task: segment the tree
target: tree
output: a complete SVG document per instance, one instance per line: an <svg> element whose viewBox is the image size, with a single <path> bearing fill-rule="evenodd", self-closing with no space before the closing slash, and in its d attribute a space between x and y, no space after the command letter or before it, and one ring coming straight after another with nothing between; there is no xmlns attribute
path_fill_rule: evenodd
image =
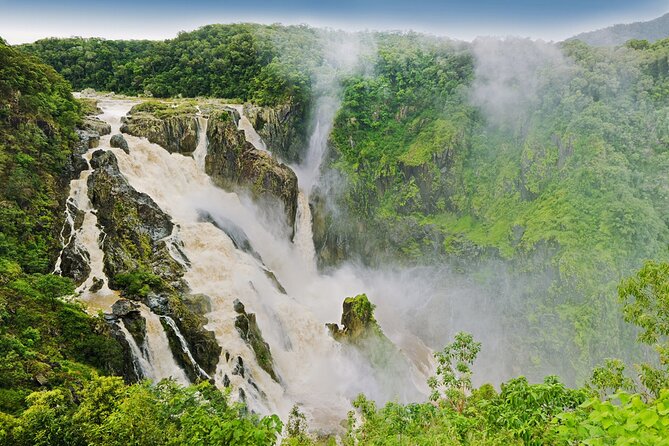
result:
<svg viewBox="0 0 669 446"><path fill-rule="evenodd" d="M623 312L625 320L638 326L642 330L637 339L642 343L653 346L659 354L659 361L662 368L658 369L649 364L642 364L638 366L641 382L653 395L658 396L661 389L669 386L669 263L663 262L648 261L636 275L625 280L620 284L618 292L620 300L623 304Z"/></svg>
<svg viewBox="0 0 669 446"><path fill-rule="evenodd" d="M472 373L471 368L481 348L481 343L475 342L471 334L460 332L456 334L454 342L446 346L443 351L435 353L438 364L437 375L428 379L428 384L432 390L430 400L435 401L445 400L457 413L462 413L465 407L466 399L472 388L471 377Z"/></svg>

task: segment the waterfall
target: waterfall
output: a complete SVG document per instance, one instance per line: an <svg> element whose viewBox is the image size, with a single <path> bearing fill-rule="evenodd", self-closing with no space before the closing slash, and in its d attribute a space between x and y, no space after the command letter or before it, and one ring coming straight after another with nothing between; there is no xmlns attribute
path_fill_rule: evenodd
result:
<svg viewBox="0 0 669 446"><path fill-rule="evenodd" d="M129 345L133 359L133 365L139 377L157 382L163 379L172 379L185 386L190 383L184 371L177 363L170 348L168 339L161 322L161 317L153 313L145 305L140 305L139 310L141 317L146 321L144 342L140 347L126 326L122 319L117 325ZM169 325L175 329L177 335L181 341L182 337L171 318L165 317ZM186 347L184 351L193 359Z"/></svg>
<svg viewBox="0 0 669 446"><path fill-rule="evenodd" d="M205 170L205 163L207 152L208 141L207 134L208 119L201 115L198 108L198 116L197 120L198 124L198 142L195 151L193 152L193 156L199 169L203 171Z"/></svg>
<svg viewBox="0 0 669 446"><path fill-rule="evenodd" d="M189 380L184 371L177 363L170 347L168 338L161 322L161 317L155 314L142 304L140 307L140 313L146 321L146 335L144 344L142 348L143 355L151 366L149 372L146 377L154 381L158 381L162 379L171 378L181 384L189 384Z"/></svg>
<svg viewBox="0 0 669 446"><path fill-rule="evenodd" d="M313 428L335 425L350 408L350 401L361 392L381 401L393 399L407 401L419 399L428 391L425 385L425 367L419 364L432 353L418 341L410 346L417 365L407 368L406 373L379 378L367 359L332 339L324 324L339 321L343 298L365 291L373 292L374 285L368 283L352 269L343 268L328 276L320 275L315 266L307 188L300 193L295 243L278 233L267 212L251 200L216 187L201 167L207 151L206 118L198 115L199 137L197 149L193 155L172 154L143 138L124 135L130 149L128 153L109 145L110 136L101 137L99 149L112 151L117 158L120 172L137 191L148 194L173 221L175 230L166 239L170 254L185 267L184 280L193 294L205 294L212 303L205 328L213 332L222 350L216 371L211 376L218 386L232 386L232 399L244 399L251 411L287 416L293 404L299 403L313 419ZM91 273L79 288L80 297L91 309L107 311L119 295L108 288L102 246L105 235L100 228L88 196L87 180L92 170L89 163L78 179L71 181L69 202L84 213L83 225L68 237L68 227L76 214L67 214L61 240L65 244L73 242L89 254ZM156 315L144 304L139 311L146 321L145 342L138 346L122 322L117 325L130 344L136 369L145 377L155 380L171 377L181 383L188 383L188 378L173 356L165 329L173 330L186 355L192 360L188 345L173 320ZM269 344L278 383L260 366L250 345L242 339L235 322L239 315L233 307L238 298L249 313L254 313L263 338ZM100 117L112 125L112 135L119 131L121 117L130 110L133 102L104 98L97 104L105 111ZM386 333L394 341L407 337L394 322ZM105 280L104 286L98 291L91 291L94 277ZM245 130L247 137L253 139L257 133ZM326 137L322 135L311 140L323 142ZM94 149L83 156L89 162Z"/></svg>
<svg viewBox="0 0 669 446"><path fill-rule="evenodd" d="M134 338L128 330L123 321L121 321L117 326L123 335L129 346L132 357L134 370L136 375L137 376L142 379L149 379L153 372L151 363L145 358L144 353Z"/></svg>
<svg viewBox="0 0 669 446"><path fill-rule="evenodd" d="M167 323L177 337L179 341L181 348L186 354L189 360L197 369L199 375L207 378L211 378L199 365L194 358L188 346L187 342L181 333L179 329L174 321L171 317L167 316L162 316L163 320Z"/></svg>
<svg viewBox="0 0 669 446"><path fill-rule="evenodd" d="M226 107L236 111L240 117L238 123L238 129L244 132L246 141L252 144L257 150L267 151L267 147L262 139L250 122L248 118L244 113L244 108L242 105L232 104L227 104Z"/></svg>
<svg viewBox="0 0 669 446"><path fill-rule="evenodd" d="M310 273L314 273L316 266L316 257L314 244L313 240L311 214L308 197L301 189L298 194L298 203L295 227L294 243L298 250L301 254L308 268Z"/></svg>

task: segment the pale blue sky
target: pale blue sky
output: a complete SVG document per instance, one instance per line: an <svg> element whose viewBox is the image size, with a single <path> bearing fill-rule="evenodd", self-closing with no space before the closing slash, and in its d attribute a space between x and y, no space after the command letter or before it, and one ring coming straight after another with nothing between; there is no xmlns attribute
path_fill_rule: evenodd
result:
<svg viewBox="0 0 669 446"><path fill-rule="evenodd" d="M183 0L179 1L167 0L110 0L103 2L92 0L0 0L0 35L12 43L21 43L49 36L99 36L109 38L142 38L159 39L173 37L179 30L191 30L205 24L247 21L266 23L306 24L353 30L409 29L468 40L480 35L507 35L526 36L548 40L561 40L574 34L618 23L652 19L669 11L669 0L509 0L505 1L485 0L359 0L317 1L295 0L280 1L262 0Z"/></svg>

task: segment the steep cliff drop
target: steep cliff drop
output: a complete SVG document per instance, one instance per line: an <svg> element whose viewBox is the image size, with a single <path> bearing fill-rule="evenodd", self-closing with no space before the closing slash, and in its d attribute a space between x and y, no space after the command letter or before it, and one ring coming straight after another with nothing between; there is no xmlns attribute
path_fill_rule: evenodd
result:
<svg viewBox="0 0 669 446"><path fill-rule="evenodd" d="M215 373L211 377L219 387L233 387L233 398L245 400L251 410L262 413L278 413L284 420L293 404L300 404L312 420L312 427L331 429L350 408L350 401L362 392L375 399L407 401L421 399L425 396L430 351L407 332L406 337L413 342L411 355L421 358L415 364L403 353L394 357L397 364L387 367L376 367L373 360L332 338L325 324L340 319L342 299L370 288L352 269L343 269L328 276L319 275L315 267L307 193L301 193L298 227L294 243L282 236L286 230L274 227L277 221L250 199L215 187L202 168L207 149L205 118L199 118L199 143L192 157L168 151L142 138L126 135L129 151L110 147L106 137L101 142L101 148L115 154L120 171L134 189L147 195L170 217L175 226L169 242L179 246L179 254L186 258L184 279L190 296L200 296L205 305L206 329L213 331L222 350ZM158 317L142 306L150 354L140 346L131 346L145 375L158 380L168 374L180 381L184 381L170 365L175 365L169 349L158 350L164 335L158 326L148 331L149 322ZM117 130L119 121L132 105L122 101L104 100L98 103L105 113L101 116ZM99 248L96 237L84 244L90 252ZM98 303L96 295L88 296L84 290L84 300ZM103 271L99 265L90 269ZM168 361L160 367L155 362Z"/></svg>

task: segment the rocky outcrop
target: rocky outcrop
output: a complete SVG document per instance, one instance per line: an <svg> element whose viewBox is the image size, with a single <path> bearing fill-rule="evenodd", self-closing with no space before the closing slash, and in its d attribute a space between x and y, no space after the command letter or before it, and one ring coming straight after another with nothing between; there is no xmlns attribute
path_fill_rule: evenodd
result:
<svg viewBox="0 0 669 446"><path fill-rule="evenodd" d="M235 326L241 337L255 353L256 359L261 368L267 372L271 378L278 382L280 382L273 368L273 361L269 345L264 341L254 313L247 313L243 304L238 300L234 300L234 309L238 314L235 320Z"/></svg>
<svg viewBox="0 0 669 446"><path fill-rule="evenodd" d="M110 139L110 143L111 147L119 148L124 151L124 152L129 154L129 147L127 142L125 139L122 134L114 134Z"/></svg>
<svg viewBox="0 0 669 446"><path fill-rule="evenodd" d="M336 324L326 324L333 338L342 343L342 348L355 350L359 354L362 361L367 361L378 383L389 391L395 391L398 382L406 382L412 379L411 366L407 358L383 332L375 319L373 314L375 306L370 302L365 294L361 294L354 297L349 297L344 300L341 327ZM403 377L398 381L398 377Z"/></svg>
<svg viewBox="0 0 669 446"><path fill-rule="evenodd" d="M127 299L120 299L112 305L112 314L117 320L121 321L135 340L136 344L140 346L144 344L146 336L146 321L139 311L139 304L136 303Z"/></svg>
<svg viewBox="0 0 669 446"><path fill-rule="evenodd" d="M121 127L121 132L140 137L145 137L151 142L159 145L172 153L191 154L196 148L198 140L198 124L195 109L188 109L181 113L166 115L162 113L156 113L141 104L132 108Z"/></svg>
<svg viewBox="0 0 669 446"><path fill-rule="evenodd" d="M228 189L248 189L254 197L271 201L277 201L284 207L286 215L286 222L291 229L296 218L298 188L296 175L289 167L277 161L270 153L259 150L245 140L244 133L238 130L234 112L229 111L211 113L207 130L208 142L208 152L205 162L205 170L219 186Z"/></svg>
<svg viewBox="0 0 669 446"><path fill-rule="evenodd" d="M375 306L370 302L365 294L361 294L354 297L347 297L343 303L343 310L341 320L341 328L336 323L326 324L333 337L337 340L350 342L354 343L369 337L383 335L375 319L373 314Z"/></svg>
<svg viewBox="0 0 669 446"><path fill-rule="evenodd" d="M281 159L290 162L295 162L299 161L306 143L305 109L301 106L289 103L273 107L261 107L250 104L244 105L244 113L265 143L270 151Z"/></svg>
<svg viewBox="0 0 669 446"><path fill-rule="evenodd" d="M90 165L95 169L88 179L89 198L96 209L98 221L104 228L105 271L110 279L112 285L119 285L114 282L117 275L123 272L143 270L148 270L170 284L173 288L184 289L181 280L184 267L171 257L164 239L172 234L174 226L171 220L147 194L138 192L130 186L119 170L116 157L112 152L99 150L94 153Z"/></svg>

